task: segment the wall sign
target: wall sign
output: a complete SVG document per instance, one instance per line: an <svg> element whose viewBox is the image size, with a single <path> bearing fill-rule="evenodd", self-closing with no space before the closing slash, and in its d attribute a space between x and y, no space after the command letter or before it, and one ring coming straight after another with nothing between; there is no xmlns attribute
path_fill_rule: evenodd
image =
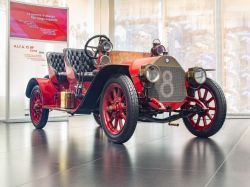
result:
<svg viewBox="0 0 250 187"><path fill-rule="evenodd" d="M42 78L48 74L47 67L46 52L62 52L68 45L67 41L68 9L66 8L59 8L40 6L33 5L24 3L10 2L10 30L9 37L10 35L9 44L9 85L9 119L19 119L30 118L25 115L29 113L29 100L24 95L28 81L33 77L38 77ZM52 112L49 116L65 116L65 114L58 112Z"/></svg>

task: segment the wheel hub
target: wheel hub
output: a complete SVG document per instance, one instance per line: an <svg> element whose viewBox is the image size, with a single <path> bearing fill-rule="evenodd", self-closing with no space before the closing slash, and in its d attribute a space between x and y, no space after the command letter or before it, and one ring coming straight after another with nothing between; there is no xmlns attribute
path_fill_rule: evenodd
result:
<svg viewBox="0 0 250 187"><path fill-rule="evenodd" d="M121 102L120 104L121 99L119 99L115 101L114 104L108 106L108 110L109 112L116 111L118 112L119 111L125 108L124 107L124 106Z"/></svg>
<svg viewBox="0 0 250 187"><path fill-rule="evenodd" d="M33 108L36 113L40 112L41 108L42 105L41 105L40 101L36 101Z"/></svg>

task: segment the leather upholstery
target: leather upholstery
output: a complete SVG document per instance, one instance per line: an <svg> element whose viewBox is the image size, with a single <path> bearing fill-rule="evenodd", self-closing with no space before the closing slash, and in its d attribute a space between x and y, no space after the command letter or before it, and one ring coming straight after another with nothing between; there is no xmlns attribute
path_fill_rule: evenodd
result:
<svg viewBox="0 0 250 187"><path fill-rule="evenodd" d="M66 48L68 49L64 49L64 51L65 59L72 68L74 70L75 76L78 81L91 81L94 77L93 71L96 69L95 64L95 60L93 59L91 59L86 55L84 50L82 49L74 49Z"/></svg>
<svg viewBox="0 0 250 187"><path fill-rule="evenodd" d="M55 72L56 76L59 82L60 81L65 81L67 80L65 67L64 60L64 55L63 53L49 52L51 53L47 53L47 60L48 64L52 67Z"/></svg>

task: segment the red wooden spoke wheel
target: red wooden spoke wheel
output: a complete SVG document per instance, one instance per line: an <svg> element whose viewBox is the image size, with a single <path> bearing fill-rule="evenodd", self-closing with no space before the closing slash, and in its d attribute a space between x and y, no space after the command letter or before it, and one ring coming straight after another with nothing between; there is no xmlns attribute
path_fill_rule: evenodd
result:
<svg viewBox="0 0 250 187"><path fill-rule="evenodd" d="M47 109L43 109L42 96L39 86L35 86L32 91L31 93L30 100L30 112L31 120L34 126L39 129L43 128L46 124L48 119L49 110Z"/></svg>
<svg viewBox="0 0 250 187"><path fill-rule="evenodd" d="M226 114L226 102L225 97L221 89L217 83L210 79L206 79L208 80L202 85L193 91L193 97L203 103L204 107L198 107L200 110L200 112L191 115L183 119L184 122L189 131L195 135L201 137L208 137L214 135L222 126L224 122ZM187 107L193 107L198 105L195 102L191 101L184 106Z"/></svg>
<svg viewBox="0 0 250 187"><path fill-rule="evenodd" d="M34 90L34 91L32 95L31 102L30 108L31 106L31 117L33 121L33 122L35 125L39 124L40 119L41 121L42 113L42 97L39 89L38 89Z"/></svg>
<svg viewBox="0 0 250 187"><path fill-rule="evenodd" d="M111 141L118 143L123 143L127 141L132 135L136 127L138 116L139 111L137 94L133 84L130 78L124 75L118 75L108 80L104 87L101 98L100 103L100 114L102 126L104 131Z"/></svg>
<svg viewBox="0 0 250 187"><path fill-rule="evenodd" d="M127 102L125 97L124 92L120 85L116 83L111 83L107 88L104 94L102 112L103 110L105 125L107 129L108 129L111 134L116 135L120 133L123 129L125 124L126 119L127 107Z"/></svg>
<svg viewBox="0 0 250 187"><path fill-rule="evenodd" d="M207 108L202 110L205 110L197 114L194 114L188 117L188 118L193 126L196 129L201 131L207 129L212 125L215 118L216 113L216 106L215 97L213 93L211 92L209 88L204 85L203 85L197 89L195 95L196 95L196 99L200 100L206 107Z"/></svg>

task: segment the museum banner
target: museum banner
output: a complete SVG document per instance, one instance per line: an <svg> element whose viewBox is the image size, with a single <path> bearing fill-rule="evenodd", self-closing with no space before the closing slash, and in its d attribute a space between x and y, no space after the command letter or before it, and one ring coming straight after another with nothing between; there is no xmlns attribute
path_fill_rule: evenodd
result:
<svg viewBox="0 0 250 187"><path fill-rule="evenodd" d="M67 9L39 6L26 4L14 2L10 2L10 37L24 38L42 40L63 41L67 41Z"/></svg>

